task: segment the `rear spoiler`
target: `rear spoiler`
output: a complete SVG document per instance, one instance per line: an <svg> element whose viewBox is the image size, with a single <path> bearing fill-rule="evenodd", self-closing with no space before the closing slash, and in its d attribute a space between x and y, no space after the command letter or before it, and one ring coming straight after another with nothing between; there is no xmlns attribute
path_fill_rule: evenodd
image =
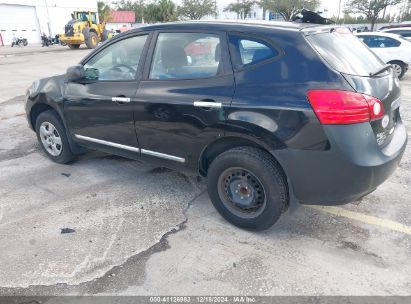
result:
<svg viewBox="0 0 411 304"><path fill-rule="evenodd" d="M333 25L330 25L326 26L320 26L305 28L301 30L304 34L306 36L323 33L336 33L344 35L352 35L351 31L348 27L344 26Z"/></svg>

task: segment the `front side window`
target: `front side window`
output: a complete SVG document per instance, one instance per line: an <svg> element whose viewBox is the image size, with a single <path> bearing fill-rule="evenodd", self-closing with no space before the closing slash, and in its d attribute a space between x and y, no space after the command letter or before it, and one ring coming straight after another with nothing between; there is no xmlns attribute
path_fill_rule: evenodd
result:
<svg viewBox="0 0 411 304"><path fill-rule="evenodd" d="M241 63L237 65L247 65L257 63L274 57L279 55L279 52L266 42L258 39L239 36L230 35L230 43L234 48L237 56L241 62Z"/></svg>
<svg viewBox="0 0 411 304"><path fill-rule="evenodd" d="M398 41L394 39L388 37L376 36L359 36L360 38L368 47L373 48L381 48L394 47L398 47L401 43Z"/></svg>
<svg viewBox="0 0 411 304"><path fill-rule="evenodd" d="M216 76L219 72L221 68L221 56L220 39L218 35L202 33L160 33L156 45L150 72L150 79L190 79Z"/></svg>
<svg viewBox="0 0 411 304"><path fill-rule="evenodd" d="M134 80L136 77L139 61L148 35L143 35L121 40L107 47L89 60L85 65L85 78L89 80L124 81Z"/></svg>

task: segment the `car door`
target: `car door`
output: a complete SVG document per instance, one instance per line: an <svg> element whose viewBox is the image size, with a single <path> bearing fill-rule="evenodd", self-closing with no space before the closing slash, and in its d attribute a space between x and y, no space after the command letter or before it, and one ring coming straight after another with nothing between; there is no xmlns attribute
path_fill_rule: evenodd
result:
<svg viewBox="0 0 411 304"><path fill-rule="evenodd" d="M136 96L135 119L135 125L141 148L141 156L156 157L168 160L169 165L176 164L184 164L190 167L196 167L198 163L198 158L205 146L223 136L226 117L226 110L230 105L234 90L234 79L229 59L227 43L225 33L211 32L197 32L158 32L152 40L149 57L153 59L146 63L144 79L140 83Z"/></svg>
<svg viewBox="0 0 411 304"><path fill-rule="evenodd" d="M83 145L132 158L139 158L139 147L134 128L133 110L134 106L134 99L141 76L144 55L147 50L149 34L140 34L138 35L129 35L120 40L116 40L106 46L83 62L85 73L84 79L77 82L71 82L67 83L64 95L64 110L67 124L73 138Z"/></svg>

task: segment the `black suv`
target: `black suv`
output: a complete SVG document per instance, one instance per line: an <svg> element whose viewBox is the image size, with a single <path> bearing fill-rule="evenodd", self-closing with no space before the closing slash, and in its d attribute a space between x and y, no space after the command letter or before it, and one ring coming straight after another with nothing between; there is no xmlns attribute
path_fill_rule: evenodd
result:
<svg viewBox="0 0 411 304"><path fill-rule="evenodd" d="M273 23L187 22L146 26L117 36L89 54L79 65L69 68L66 74L36 81L27 92L27 118L47 156L58 163L66 163L87 149L96 149L133 159L154 159L162 166L183 170L189 169L207 177L209 197L221 215L235 225L250 229L265 229L273 225L287 208L291 195L304 204L340 204L355 200L371 192L393 172L399 163L407 142L407 133L400 117L400 85L390 66L386 66L361 42L345 28L293 23Z"/></svg>

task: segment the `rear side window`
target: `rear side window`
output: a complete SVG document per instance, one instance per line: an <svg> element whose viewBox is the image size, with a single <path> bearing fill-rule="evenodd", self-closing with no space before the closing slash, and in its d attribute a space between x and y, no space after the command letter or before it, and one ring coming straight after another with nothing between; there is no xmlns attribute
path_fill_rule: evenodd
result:
<svg viewBox="0 0 411 304"><path fill-rule="evenodd" d="M356 37L349 33L349 34L334 32L325 32L308 35L307 39L314 48L327 63L336 70L342 73L353 75L366 76L376 71L384 66L384 64L369 48Z"/></svg>
<svg viewBox="0 0 411 304"><path fill-rule="evenodd" d="M234 35L230 35L229 37L231 49L234 51L235 63L236 68L257 63L278 56L279 54L278 50L277 50L267 42L253 37L238 36Z"/></svg>
<svg viewBox="0 0 411 304"><path fill-rule="evenodd" d="M220 38L218 35L203 33L160 33L158 37L157 43L154 54L150 74L150 79L189 79L202 78L215 76L220 73L221 65L221 55Z"/></svg>
<svg viewBox="0 0 411 304"><path fill-rule="evenodd" d="M376 36L364 35L360 35L359 38L361 40L369 47L372 48L383 48L396 47L400 46L401 42L397 40L393 39L389 37Z"/></svg>

